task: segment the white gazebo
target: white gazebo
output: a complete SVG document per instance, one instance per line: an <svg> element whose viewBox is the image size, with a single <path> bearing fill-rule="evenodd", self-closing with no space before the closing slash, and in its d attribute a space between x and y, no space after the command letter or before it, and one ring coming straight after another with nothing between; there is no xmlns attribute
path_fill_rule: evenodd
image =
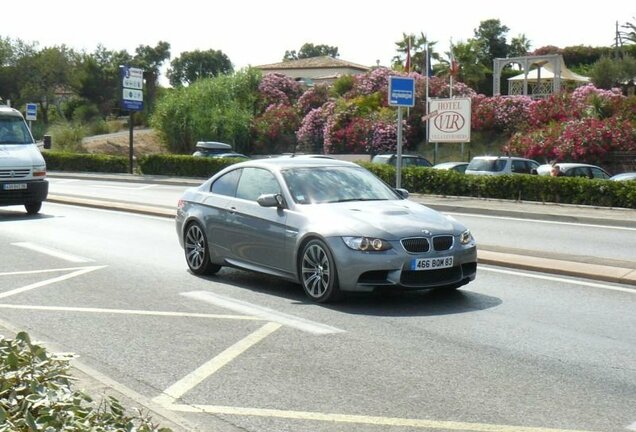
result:
<svg viewBox="0 0 636 432"><path fill-rule="evenodd" d="M496 95L500 94L499 81L503 67L508 64L518 64L523 72L508 79L508 95L527 95L533 97L545 97L549 95L561 91L561 82L572 82L577 86L586 84L590 82L590 78L579 75L571 71L567 68L561 55L547 55L543 56L533 56L499 59L494 60L493 93Z"/></svg>
<svg viewBox="0 0 636 432"><path fill-rule="evenodd" d="M524 95L524 80L527 83L527 91L525 94L536 97L544 97L552 93L555 74L549 64L531 70L526 74L524 73L508 78L508 95ZM584 85L590 82L590 78L574 73L562 65L560 77L560 81L574 82L576 86Z"/></svg>

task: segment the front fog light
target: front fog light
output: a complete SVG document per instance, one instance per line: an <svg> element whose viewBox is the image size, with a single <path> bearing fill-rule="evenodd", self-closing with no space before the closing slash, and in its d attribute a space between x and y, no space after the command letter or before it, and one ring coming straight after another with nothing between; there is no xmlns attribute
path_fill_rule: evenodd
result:
<svg viewBox="0 0 636 432"><path fill-rule="evenodd" d="M470 231L471 230L465 230L460 236L460 242L463 246L464 245L468 244L473 241L474 239Z"/></svg>

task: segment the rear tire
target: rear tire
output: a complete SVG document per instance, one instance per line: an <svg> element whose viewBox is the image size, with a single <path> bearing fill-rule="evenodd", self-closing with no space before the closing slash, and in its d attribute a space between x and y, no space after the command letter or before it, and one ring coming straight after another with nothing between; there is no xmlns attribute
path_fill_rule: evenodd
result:
<svg viewBox="0 0 636 432"><path fill-rule="evenodd" d="M217 273L220 269L221 265L211 264L207 238L204 230L199 223L193 222L187 226L184 236L184 251L187 264L190 269L194 274L201 275L209 275Z"/></svg>
<svg viewBox="0 0 636 432"><path fill-rule="evenodd" d="M27 214L33 215L31 214L36 214L40 211L42 204L42 202L37 202L33 203L29 203L25 204L25 207Z"/></svg>
<svg viewBox="0 0 636 432"><path fill-rule="evenodd" d="M311 300L320 303L325 303L337 300L341 297L341 292L339 286L336 266L331 252L326 244L322 240L315 239L308 242L304 247L301 255L300 268L300 277L301 283L306 294Z"/></svg>

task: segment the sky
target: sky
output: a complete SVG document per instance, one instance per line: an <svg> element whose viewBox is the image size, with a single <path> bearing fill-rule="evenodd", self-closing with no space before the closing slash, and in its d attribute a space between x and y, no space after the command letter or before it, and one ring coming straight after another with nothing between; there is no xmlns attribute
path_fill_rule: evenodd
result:
<svg viewBox="0 0 636 432"><path fill-rule="evenodd" d="M39 43L39 48L63 45L82 51L93 52L99 44L110 50L126 50L132 54L139 45L155 46L160 40L170 43L171 59L178 57L180 53L195 50L220 50L229 57L235 69L280 62L287 50L299 50L304 43L322 44L339 47L340 59L367 66L380 65L389 66L403 33L424 34L432 41L437 41L437 52L447 51L451 42L465 41L473 36L481 21L495 18L509 28L508 41L522 33L531 41L531 50L548 45L563 47L577 45L610 46L614 43L616 24L636 23L636 0L606 0L589 8L588 3L551 0L508 1L466 0L444 1L408 0L377 2L353 0L331 0L307 1L269 0L177 1L111 0L103 2L60 0L42 0L16 1L4 0L0 10L0 37Z"/></svg>

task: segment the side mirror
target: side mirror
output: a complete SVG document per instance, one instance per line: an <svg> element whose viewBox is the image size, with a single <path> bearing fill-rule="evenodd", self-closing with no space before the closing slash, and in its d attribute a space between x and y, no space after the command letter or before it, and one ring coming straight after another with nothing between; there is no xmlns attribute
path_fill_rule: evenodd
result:
<svg viewBox="0 0 636 432"><path fill-rule="evenodd" d="M394 190L404 199L406 199L409 197L409 193L406 189L400 188L398 188Z"/></svg>
<svg viewBox="0 0 636 432"><path fill-rule="evenodd" d="M260 206L265 207L276 207L281 209L286 208L286 204L284 198L279 192L278 194L265 194L261 195L257 198L257 202Z"/></svg>
<svg viewBox="0 0 636 432"><path fill-rule="evenodd" d="M44 135L43 140L43 145L45 149L51 149L52 143L51 136L49 135Z"/></svg>

